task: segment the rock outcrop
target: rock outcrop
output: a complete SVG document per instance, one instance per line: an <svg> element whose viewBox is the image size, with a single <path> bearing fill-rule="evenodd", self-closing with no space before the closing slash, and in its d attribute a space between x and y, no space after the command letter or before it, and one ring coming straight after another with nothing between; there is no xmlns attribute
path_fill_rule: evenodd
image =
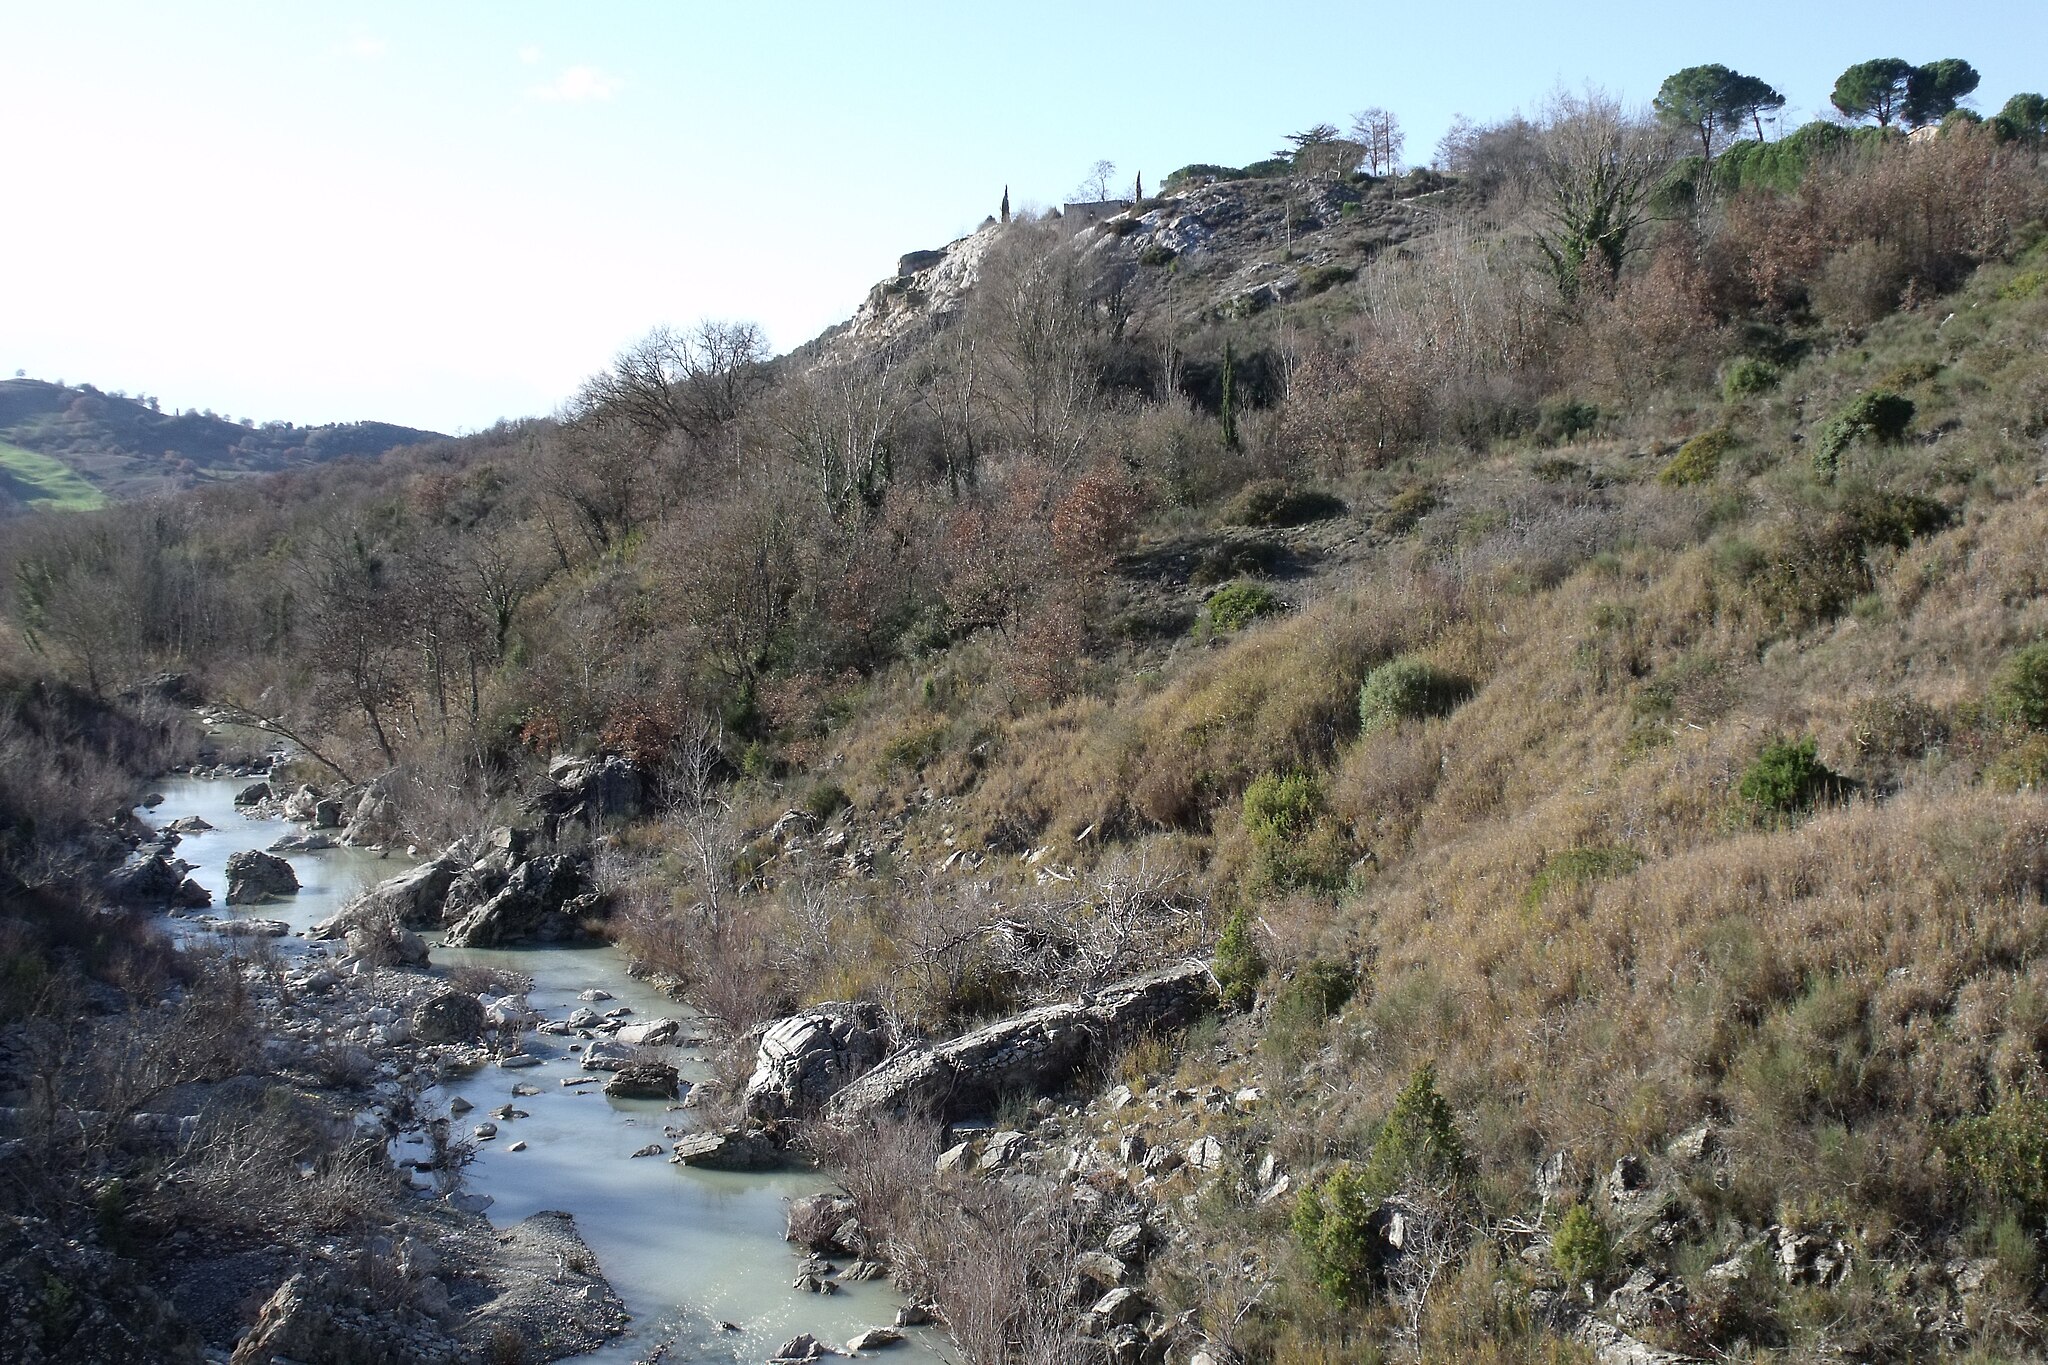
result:
<svg viewBox="0 0 2048 1365"><path fill-rule="evenodd" d="M172 855L178 838L172 833L138 846L102 883L103 890L110 899L120 904L147 907L204 908L212 904L212 894L188 878L190 866Z"/></svg>
<svg viewBox="0 0 2048 1365"><path fill-rule="evenodd" d="M556 756L549 764L549 786L530 799L529 808L544 821L551 835L565 822L580 822L591 827L637 819L648 812L649 779L634 762L617 754L587 757Z"/></svg>
<svg viewBox="0 0 2048 1365"><path fill-rule="evenodd" d="M261 1309L255 1326L230 1356L231 1365L268 1365L281 1358L307 1365L352 1365L356 1362L459 1362L464 1356L457 1344L421 1306L391 1302L389 1295L375 1295L339 1267L319 1267L295 1273L280 1286Z"/></svg>
<svg viewBox="0 0 2048 1365"><path fill-rule="evenodd" d="M595 910L587 858L577 854L552 854L517 863L480 905L450 920L450 908L492 887L496 877L475 867L458 878L443 912L445 941L452 946L491 947L520 942L557 942L579 936L578 916Z"/></svg>
<svg viewBox="0 0 2048 1365"><path fill-rule="evenodd" d="M366 784L347 817L343 841L353 846L378 846L400 842L401 831L397 804L390 791L391 779L388 774Z"/></svg>
<svg viewBox="0 0 2048 1365"><path fill-rule="evenodd" d="M228 883L226 902L230 905L258 904L274 898L298 894L300 884L292 867L285 859L264 852L245 850L231 854L226 861L225 869Z"/></svg>
<svg viewBox="0 0 2048 1365"><path fill-rule="evenodd" d="M877 1116L920 1113L942 1121L992 1111L1004 1096L1044 1093L1063 1086L1099 1052L1149 1030L1182 1026L1217 1006L1218 985L1205 963L1191 961L1105 988L1077 1001L1047 1005L934 1046L900 1051L839 1091L826 1106L826 1120L837 1126L853 1126Z"/></svg>
<svg viewBox="0 0 2048 1365"><path fill-rule="evenodd" d="M894 1034L881 1010L873 1003L826 1003L778 1021L768 1028L758 1047L756 1068L745 1089L745 1111L752 1117L769 1122L816 1113L845 1086L877 1065L894 1048Z"/></svg>
<svg viewBox="0 0 2048 1365"><path fill-rule="evenodd" d="M602 906L591 882L589 856L580 852L533 855L534 839L530 832L500 827L478 840L466 841L370 890L311 932L316 940L343 937L365 924L394 923L410 929L441 930L450 946L490 947L515 943L564 941L583 935L582 920L601 912Z"/></svg>

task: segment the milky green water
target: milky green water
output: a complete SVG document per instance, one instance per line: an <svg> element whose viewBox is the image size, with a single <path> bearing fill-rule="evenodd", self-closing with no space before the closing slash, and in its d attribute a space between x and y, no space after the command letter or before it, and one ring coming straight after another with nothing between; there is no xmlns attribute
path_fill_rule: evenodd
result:
<svg viewBox="0 0 2048 1365"><path fill-rule="evenodd" d="M508 1100L530 1117L498 1122L499 1133L464 1170L464 1190L491 1197L487 1217L504 1228L543 1208L569 1211L634 1320L627 1334L579 1361L624 1365L669 1344L664 1361L761 1361L801 1331L835 1347L864 1327L889 1324L898 1302L886 1282L846 1285L834 1296L816 1296L792 1289L798 1259L782 1238L786 1199L830 1187L818 1172L734 1175L669 1165L664 1126L693 1126L693 1113L661 1102L611 1100L596 1086L562 1087L562 1077L583 1075L565 1037L531 1033L525 1046L542 1064L514 1071L490 1067L428 1094L430 1108L461 1096L476 1107L455 1125L464 1133ZM349 848L286 855L303 887L298 896L256 907L225 908L224 860L238 849L260 849L301 827L277 818L251 818L234 809L232 798L248 781L168 777L152 787L165 801L137 814L156 826L197 814L217 829L185 837L176 851L215 895L215 915L241 914L287 921L295 935L272 942L287 955L322 950L301 936L368 885L404 870L409 858ZM609 946L474 950L433 948L435 971L468 962L510 968L533 978L528 1004L550 1019L584 1006L578 993L595 987L613 996L594 1009L632 1008L635 1019L688 1018L685 1009L627 974L624 957ZM919 1362L939 1359L939 1338L916 1332L889 1356ZM685 1048L666 1051L687 1078L706 1075L703 1060ZM633 1159L632 1151L659 1142L664 1155ZM510 1091L522 1081L541 1093L515 1099Z"/></svg>

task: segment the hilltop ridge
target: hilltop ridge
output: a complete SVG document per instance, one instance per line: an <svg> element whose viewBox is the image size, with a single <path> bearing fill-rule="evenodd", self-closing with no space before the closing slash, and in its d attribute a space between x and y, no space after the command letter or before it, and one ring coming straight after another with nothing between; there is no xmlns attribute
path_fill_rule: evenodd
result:
<svg viewBox="0 0 2048 1365"><path fill-rule="evenodd" d="M208 411L163 412L152 401L103 391L89 384L69 385L30 379L0 380L0 516L31 509L70 510L354 456L377 455L396 447L443 439L440 434L377 421L300 426L289 422L237 422Z"/></svg>

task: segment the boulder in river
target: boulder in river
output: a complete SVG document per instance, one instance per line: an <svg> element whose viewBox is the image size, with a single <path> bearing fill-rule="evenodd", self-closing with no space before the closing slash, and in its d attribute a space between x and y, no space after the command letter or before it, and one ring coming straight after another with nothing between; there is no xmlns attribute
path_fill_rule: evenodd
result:
<svg viewBox="0 0 2048 1365"><path fill-rule="evenodd" d="M417 1036L425 1042L446 1044L474 1042L481 1034L485 1023L485 1009L476 996L452 989L437 994L418 1005L413 1016L413 1027Z"/></svg>
<svg viewBox="0 0 2048 1365"><path fill-rule="evenodd" d="M379 884L310 931L314 939L344 938L353 926L374 921L395 923L408 928L431 927L439 924L441 905L458 871L457 859L446 853Z"/></svg>
<svg viewBox="0 0 2048 1365"><path fill-rule="evenodd" d="M286 921L258 918L235 918L213 921L206 926L213 932L224 936L237 937L282 937L289 934L290 926Z"/></svg>
<svg viewBox="0 0 2048 1365"><path fill-rule="evenodd" d="M271 787L267 781L259 781L248 786L237 792L233 799L234 805L238 807L249 807L257 805L269 799L271 795Z"/></svg>
<svg viewBox="0 0 2048 1365"><path fill-rule="evenodd" d="M668 1017L620 1027L615 1036L622 1043L638 1046L656 1046L671 1042L680 1034L681 1023Z"/></svg>
<svg viewBox="0 0 2048 1365"><path fill-rule="evenodd" d="M301 887L293 869L287 861L271 854L253 850L242 850L229 855L225 865L228 884L226 900L229 905L257 904L277 897L295 895Z"/></svg>
<svg viewBox="0 0 2048 1365"><path fill-rule="evenodd" d="M846 1354L855 1355L900 1343L903 1339L903 1333L889 1327L875 1327L864 1330L848 1340L845 1347Z"/></svg>
<svg viewBox="0 0 2048 1365"><path fill-rule="evenodd" d="M212 904L212 894L186 877L189 866L171 855L177 836L171 835L137 847L103 882L103 888L110 899L125 905L157 907L203 908Z"/></svg>
<svg viewBox="0 0 2048 1365"><path fill-rule="evenodd" d="M633 1061L620 1067L612 1073L604 1088L606 1094L616 1098L629 1099L674 1099L679 1093L679 1074L674 1066L655 1061Z"/></svg>
<svg viewBox="0 0 2048 1365"><path fill-rule="evenodd" d="M725 1131L692 1133L676 1140L671 1151L670 1163L727 1171L750 1172L774 1169L782 1164L782 1154L772 1139L762 1133L734 1129Z"/></svg>
<svg viewBox="0 0 2048 1365"><path fill-rule="evenodd" d="M401 842L401 829L397 802L390 791L392 777L388 774L366 784L345 821L347 830L343 841L355 846L375 846Z"/></svg>

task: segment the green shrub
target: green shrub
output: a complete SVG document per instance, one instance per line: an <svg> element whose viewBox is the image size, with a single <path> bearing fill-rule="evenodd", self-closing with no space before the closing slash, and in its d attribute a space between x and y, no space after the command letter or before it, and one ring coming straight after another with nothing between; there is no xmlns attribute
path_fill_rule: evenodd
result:
<svg viewBox="0 0 2048 1365"><path fill-rule="evenodd" d="M1361 733L1369 734L1392 725L1402 719L1447 713L1469 694L1469 686L1460 679L1444 673L1418 658L1404 655L1374 669L1360 687L1359 705Z"/></svg>
<svg viewBox="0 0 2048 1365"><path fill-rule="evenodd" d="M1746 769L1739 783L1739 796L1754 812L1787 815L1809 809L1832 792L1841 780L1816 759L1817 743L1810 737L1798 740L1786 738L1770 742Z"/></svg>
<svg viewBox="0 0 2048 1365"><path fill-rule="evenodd" d="M1833 617L1875 585L1868 555L1875 546L1901 550L1915 538L1945 526L1952 516L1945 505L1923 497L1858 488L1845 493L1831 513L1798 518L1777 536L1768 554L1756 553L1738 560L1735 541L1727 543L1716 557L1721 566L1745 579L1769 612L1789 622L1803 624Z"/></svg>
<svg viewBox="0 0 2048 1365"><path fill-rule="evenodd" d="M1302 297L1312 297L1338 285L1352 281L1357 277L1356 268L1330 264L1305 268L1298 277L1299 292Z"/></svg>
<svg viewBox="0 0 2048 1365"><path fill-rule="evenodd" d="M1585 1203L1574 1203L1565 1212L1551 1246L1552 1263L1562 1276L1573 1285L1596 1283L1605 1278L1612 1264L1614 1247L1611 1235L1598 1215Z"/></svg>
<svg viewBox="0 0 2048 1365"><path fill-rule="evenodd" d="M1731 361L1723 371L1722 384L1724 397L1730 401L1743 397L1764 393L1776 388L1782 378L1782 370L1769 360L1753 356L1743 356Z"/></svg>
<svg viewBox="0 0 2048 1365"><path fill-rule="evenodd" d="M1350 964L1334 959L1316 958L1301 967L1282 989L1276 993L1273 1003L1274 1021L1319 1024L1336 1015L1352 997L1356 988L1356 975Z"/></svg>
<svg viewBox="0 0 2048 1365"><path fill-rule="evenodd" d="M2033 729L2048 730L2048 642L2037 642L2014 651L2003 663L1995 676L1991 691L1993 709L2000 718Z"/></svg>
<svg viewBox="0 0 2048 1365"><path fill-rule="evenodd" d="M1251 527L1284 527L1300 525L1344 514L1345 506L1340 499L1320 491L1295 489L1280 479L1265 479L1246 485L1223 511L1226 524Z"/></svg>
<svg viewBox="0 0 2048 1365"><path fill-rule="evenodd" d="M1201 553L1190 571L1189 582L1198 586L1215 586L1245 575L1267 574L1273 571L1285 556L1280 546L1263 541L1233 543L1225 541L1213 545Z"/></svg>
<svg viewBox="0 0 2048 1365"><path fill-rule="evenodd" d="M1722 459L1735 443L1728 428L1720 427L1699 434L1684 443L1674 457L1659 474L1659 482L1673 486L1697 484L1711 480L1717 472Z"/></svg>
<svg viewBox="0 0 2048 1365"><path fill-rule="evenodd" d="M1232 914L1219 938L1212 962L1212 970L1218 982L1224 1003L1233 1009L1246 1010L1252 1006L1258 986L1268 971L1266 960L1254 940L1248 914L1241 908Z"/></svg>
<svg viewBox="0 0 2048 1365"><path fill-rule="evenodd" d="M1890 444L1901 440L1915 413L1917 407L1911 400L1888 388L1876 388L1860 396L1845 409L1843 413L1881 443Z"/></svg>
<svg viewBox="0 0 2048 1365"><path fill-rule="evenodd" d="M1568 442L1595 429L1600 419L1600 412L1597 406L1571 398L1547 400L1540 406L1536 434L1539 441L1552 445Z"/></svg>
<svg viewBox="0 0 2048 1365"><path fill-rule="evenodd" d="M1360 1175L1347 1163L1341 1164L1322 1180L1305 1188L1292 1213L1291 1228L1301 1248L1313 1282L1324 1294L1340 1302L1356 1301L1368 1293L1377 1265L1377 1240L1371 1224L1379 1202Z"/></svg>
<svg viewBox="0 0 2048 1365"><path fill-rule="evenodd" d="M1246 170L1240 168L1208 163L1192 163L1169 173L1165 179L1162 188L1169 192L1191 181L1199 179L1233 180L1246 178Z"/></svg>
<svg viewBox="0 0 2048 1365"><path fill-rule="evenodd" d="M2015 747L1999 755L1986 771L1986 780L1993 788L2005 791L2048 790L2048 734L2034 734Z"/></svg>
<svg viewBox="0 0 2048 1365"><path fill-rule="evenodd" d="M1363 1177L1364 1188L1374 1195L1386 1196L1414 1183L1437 1186L1460 1184L1470 1173L1470 1159L1447 1102L1437 1088L1434 1063L1424 1062L1399 1094L1374 1143Z"/></svg>
<svg viewBox="0 0 2048 1365"><path fill-rule="evenodd" d="M844 789L835 782L825 781L812 787L803 798L802 807L813 819L821 823L830 819L851 804L850 799Z"/></svg>
<svg viewBox="0 0 2048 1365"><path fill-rule="evenodd" d="M2048 286L2048 270L2034 269L2022 272L2011 279L1998 291L1998 298L2009 301L2024 300L2042 292Z"/></svg>
<svg viewBox="0 0 2048 1365"><path fill-rule="evenodd" d="M1838 468L1841 454L1858 439L1867 437L1883 444L1894 444L1901 440L1916 411L1913 401L1889 389L1877 388L1858 396L1823 423L1817 435L1813 461L1816 474L1831 480Z"/></svg>
<svg viewBox="0 0 2048 1365"><path fill-rule="evenodd" d="M1203 611L1203 623L1211 633L1230 633L1241 629L1259 618L1282 610L1282 602L1269 588L1253 582L1236 582L1220 588L1206 600Z"/></svg>
<svg viewBox="0 0 2048 1365"><path fill-rule="evenodd" d="M1574 847L1548 857L1532 882L1528 895L1530 905L1540 904L1553 889L1580 885L1625 875L1642 864L1642 856L1630 847Z"/></svg>
<svg viewBox="0 0 2048 1365"><path fill-rule="evenodd" d="M1435 491L1428 484L1412 484L1398 491L1387 503L1376 523L1376 528L1390 534L1400 534L1412 529L1419 520L1438 506Z"/></svg>
<svg viewBox="0 0 2048 1365"><path fill-rule="evenodd" d="M1263 843L1295 839L1306 833L1323 812L1323 794L1321 785L1314 776L1306 773L1293 773L1284 776L1269 774L1256 779L1245 790L1243 802L1246 827L1254 840Z"/></svg>
<svg viewBox="0 0 2048 1365"><path fill-rule="evenodd" d="M1888 371L1879 381L1878 389L1897 391L1930 381L1940 373L1942 366L1937 362L1925 358L1901 364Z"/></svg>
<svg viewBox="0 0 2048 1365"><path fill-rule="evenodd" d="M1243 795L1244 821L1258 859L1252 891L1301 887L1333 889L1343 883L1350 855L1348 842L1336 826L1325 818L1324 792L1319 778L1303 772L1284 776L1269 774L1252 781Z"/></svg>
<svg viewBox="0 0 2048 1365"><path fill-rule="evenodd" d="M937 722L927 726L913 726L898 734L885 744L881 754L881 763L884 771L918 771L932 761L942 751L950 726L945 722Z"/></svg>
<svg viewBox="0 0 2048 1365"><path fill-rule="evenodd" d="M1176 259L1177 253L1162 244L1155 243L1146 247L1139 255L1139 264L1149 267L1163 267L1170 264Z"/></svg>
<svg viewBox="0 0 2048 1365"><path fill-rule="evenodd" d="M2048 1100L2029 1095L2011 1095L1986 1114L1957 1123L1954 1130L1954 1147L1972 1178L1990 1195L2037 1225L2048 1216Z"/></svg>

